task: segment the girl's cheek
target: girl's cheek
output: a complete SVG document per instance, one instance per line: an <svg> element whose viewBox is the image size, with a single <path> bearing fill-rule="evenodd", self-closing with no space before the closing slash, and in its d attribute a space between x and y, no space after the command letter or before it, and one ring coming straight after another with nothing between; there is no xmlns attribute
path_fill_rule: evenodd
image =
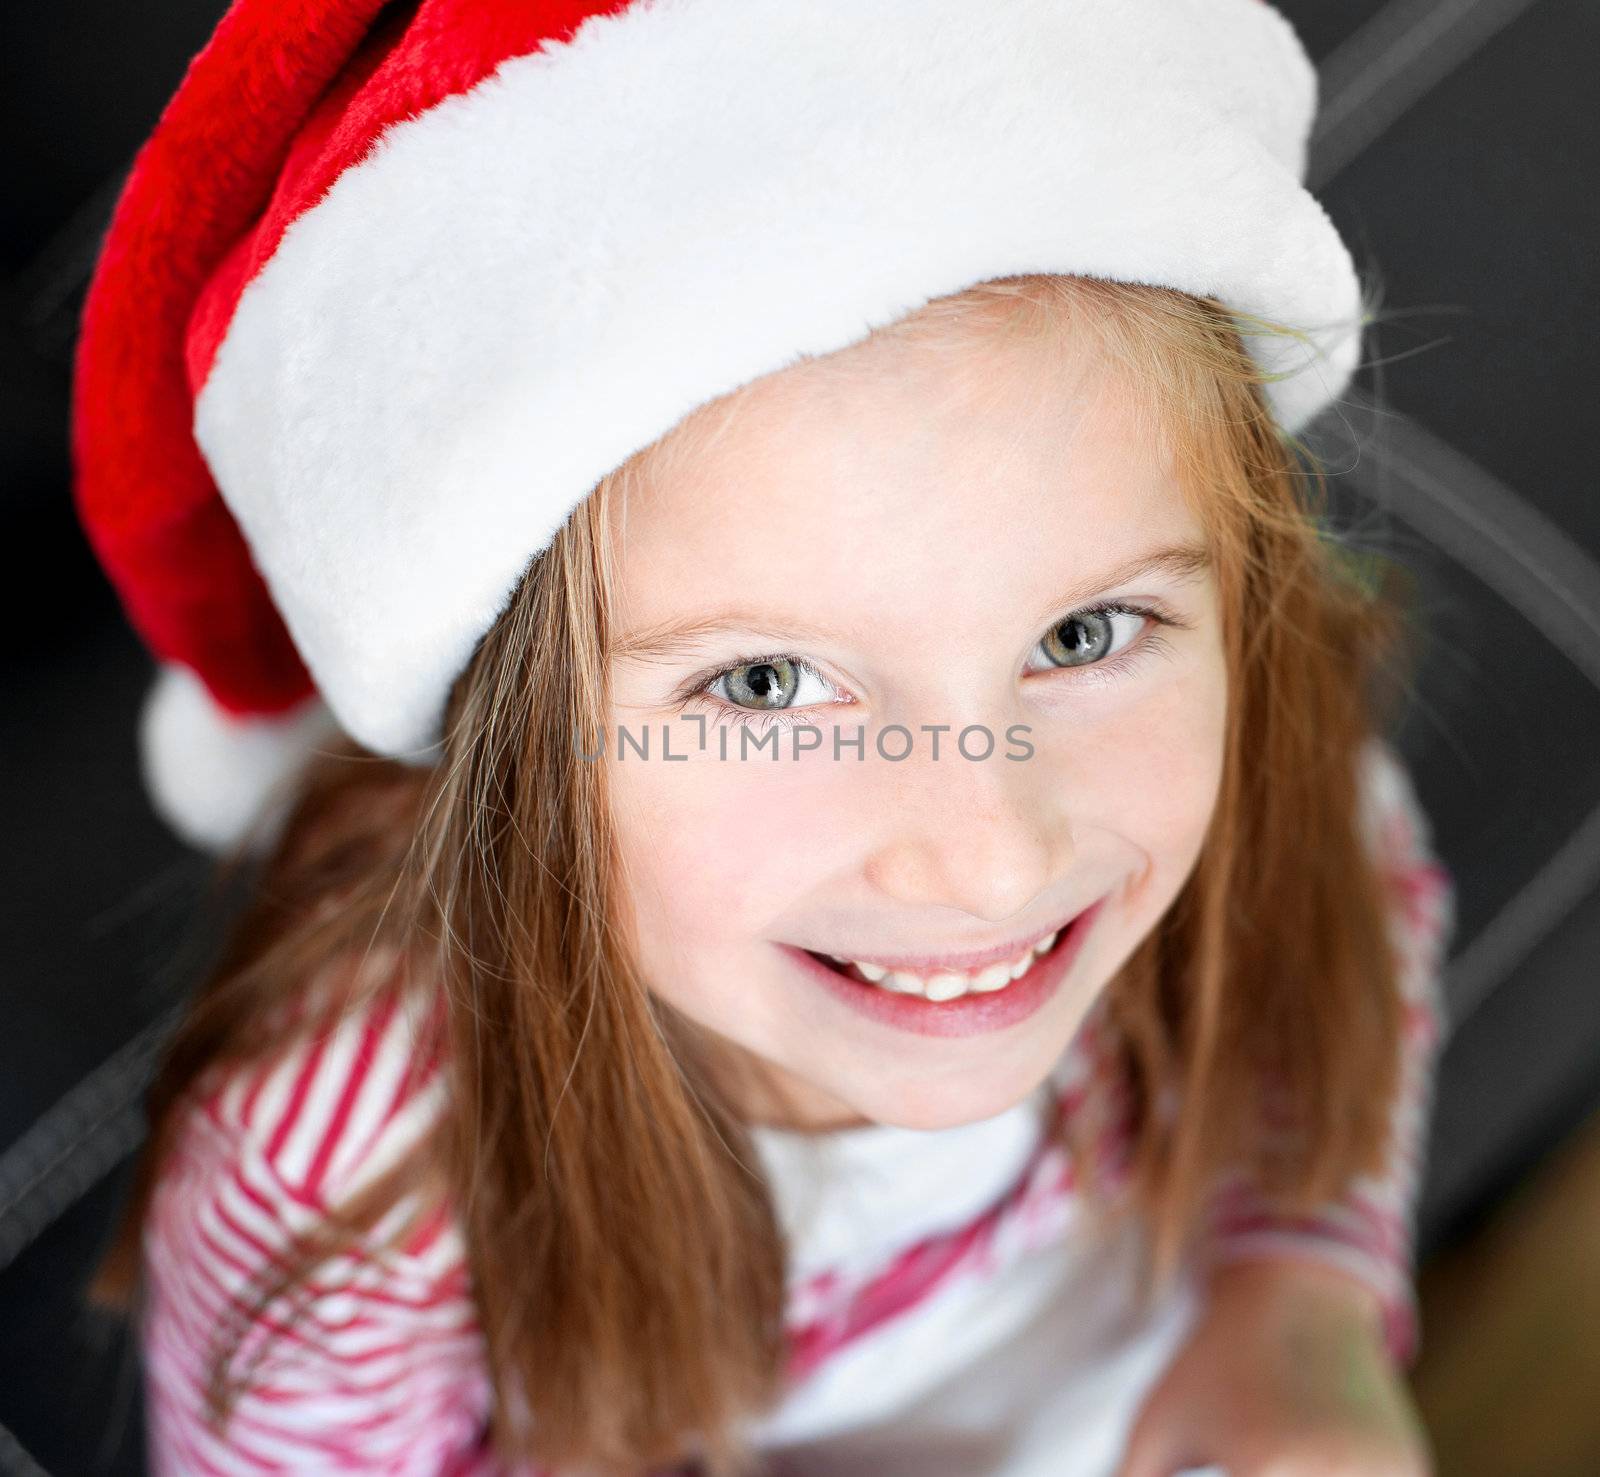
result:
<svg viewBox="0 0 1600 1477"><path fill-rule="evenodd" d="M838 790L837 782L815 772L832 761L815 754L791 761L786 750L779 757L659 763L652 759L612 778L612 790L618 813L618 847L644 917L652 917L689 945L705 945L760 933L815 885L837 849L828 845L828 837L837 838L839 821L817 792Z"/></svg>
<svg viewBox="0 0 1600 1477"><path fill-rule="evenodd" d="M1034 721L1034 742L1039 754L1056 767L1077 803L1069 809L1086 822L1156 847L1163 837L1178 838L1205 824L1214 805L1221 774L1227 711L1226 676L1220 653L1204 647L1170 666L1156 664L1146 676L1132 678L1126 687L1045 704Z"/></svg>
<svg viewBox="0 0 1600 1477"><path fill-rule="evenodd" d="M1184 683L1153 709L1137 733L1141 766L1148 801L1171 822L1186 822L1178 827L1183 834L1204 827L1213 809L1220 782L1226 730L1226 706L1215 698L1214 691L1197 683Z"/></svg>

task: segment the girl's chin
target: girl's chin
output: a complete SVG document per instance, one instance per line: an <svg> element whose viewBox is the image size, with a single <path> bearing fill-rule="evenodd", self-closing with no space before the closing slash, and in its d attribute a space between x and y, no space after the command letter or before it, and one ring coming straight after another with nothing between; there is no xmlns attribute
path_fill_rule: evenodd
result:
<svg viewBox="0 0 1600 1477"><path fill-rule="evenodd" d="M1042 1065L1037 1076L1028 1078L1020 1092L1015 1072L987 1084L969 1080L953 1091L949 1086L908 1082L898 1089L881 1081L845 1103L833 1098L829 1107L816 1106L788 1124L775 1122L769 1125L797 1132L821 1134L881 1126L928 1132L957 1128L1001 1115L1034 1094L1049 1071Z"/></svg>

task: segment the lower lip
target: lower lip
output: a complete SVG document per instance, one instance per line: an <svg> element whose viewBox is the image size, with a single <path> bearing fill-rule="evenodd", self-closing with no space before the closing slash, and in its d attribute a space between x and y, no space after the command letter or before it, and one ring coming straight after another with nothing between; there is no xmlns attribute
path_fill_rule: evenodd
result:
<svg viewBox="0 0 1600 1477"><path fill-rule="evenodd" d="M835 997L870 1019L914 1034L942 1037L969 1036L1001 1031L1034 1015L1055 993L1081 949L1083 939L1104 904L1104 896L1065 927L1049 953L1038 959L1024 975L996 992L972 992L949 1001L932 1001L920 996L902 994L860 982L825 965L804 950L785 944L778 945L807 975Z"/></svg>

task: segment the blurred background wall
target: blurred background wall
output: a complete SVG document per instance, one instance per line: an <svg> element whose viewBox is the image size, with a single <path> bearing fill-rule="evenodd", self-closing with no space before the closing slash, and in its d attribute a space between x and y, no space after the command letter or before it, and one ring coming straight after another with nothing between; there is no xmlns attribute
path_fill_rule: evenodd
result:
<svg viewBox="0 0 1600 1477"><path fill-rule="evenodd" d="M1351 537L1401 557L1417 573L1426 633L1424 665L1399 738L1459 889L1461 920L1447 983L1450 1013L1417 1233L1425 1297L1422 1389L1445 1472L1600 1473L1590 1314L1600 1314L1600 1133L1600 507L1588 445L1600 352L1593 311L1600 287L1600 136L1594 100L1600 8L1580 0L1281 0L1319 65L1324 96L1310 179L1383 297L1370 365L1347 401L1316 428ZM79 534L68 499L65 436L71 351L85 282L117 188L135 150L223 9L220 0L166 0L154 7L76 0L66 6L8 6L0 23L0 127L6 148L0 206L0 603L0 814L4 821L0 1042L0 1473L139 1473L142 1445L137 1362L120 1331L79 1315L77 1295L125 1191L151 1057L212 945L194 921L208 870L148 813L137 773L133 731L151 667ZM1538 1448L1497 1446L1489 1428L1512 1419L1544 1433ZM1582 1393L1542 1422L1525 1403L1552 1386ZM1531 1334L1520 1312L1540 1297L1564 1312Z"/></svg>

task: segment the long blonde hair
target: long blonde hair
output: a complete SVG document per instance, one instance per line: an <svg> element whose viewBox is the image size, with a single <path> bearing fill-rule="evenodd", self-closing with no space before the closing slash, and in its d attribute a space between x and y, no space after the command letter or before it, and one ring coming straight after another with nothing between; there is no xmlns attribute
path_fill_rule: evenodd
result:
<svg viewBox="0 0 1600 1477"><path fill-rule="evenodd" d="M417 770L346 744L306 770L282 834L260 862L229 858L227 875L250 869L250 900L170 1043L147 1097L150 1130L118 1235L88 1292L93 1303L128 1311L140 1292L140 1229L184 1102L205 1076L258 1060L390 992L434 992L435 1048L450 1069L448 1109L412 1156L342 1206L258 1300L258 1311L421 1185L417 1214L446 1203L463 1229L496 1395L493 1440L504 1457L623 1474L697 1455L716 1477L746 1468L737 1424L783 1394L785 1247L736 1102L742 1085L713 1040L652 995L629 951L602 765L580 761L570 738L605 724L609 570L607 507L662 458L691 455L713 412L705 407L602 481L532 565L451 691L442 763ZM1301 444L1280 434L1267 411L1261 374L1222 305L1169 289L1055 275L991 281L935 302L881 333L960 337L981 321L1011 333L1092 333L1170 444L1215 555L1231 691L1221 796L1199 860L1180 896L1107 987L1137 1130L1126 1207L1150 1225L1156 1286L1177 1266L1218 1169L1251 1154L1268 1190L1306 1206L1380 1163L1399 1066L1400 1006L1378 879L1357 825L1357 756L1403 677L1401 571L1382 589L1350 578L1343 550L1325 531L1323 474ZM1252 1128L1269 1066L1285 1084L1304 1137L1270 1157ZM229 1406L239 1326L215 1350L210 1408L220 1427ZM1051 1130L1082 1155L1081 1127L1067 1116ZM1169 1092L1204 1111L1158 1112Z"/></svg>

